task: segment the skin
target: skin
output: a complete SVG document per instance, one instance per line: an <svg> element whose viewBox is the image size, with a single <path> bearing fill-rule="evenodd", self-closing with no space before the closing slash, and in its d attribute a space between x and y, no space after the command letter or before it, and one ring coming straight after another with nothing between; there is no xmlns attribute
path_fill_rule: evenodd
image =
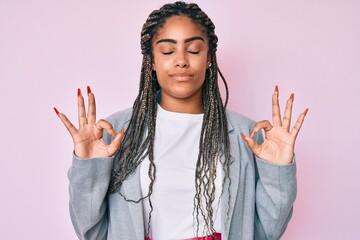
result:
<svg viewBox="0 0 360 240"><path fill-rule="evenodd" d="M154 60L153 61L153 69L156 73L159 84L162 89L162 96L160 104L166 110L175 112L196 114L204 112L201 96L201 89L204 82L206 69L209 64L208 42L207 37L202 31L200 27L194 23L186 16L173 16L166 21L163 27L159 29L152 42ZM279 103L279 91L276 85L272 98L272 124L267 120L258 122L249 136L240 133L243 139L258 158L275 164L284 165L289 164L293 161L295 141L307 113L308 109L301 113L293 127L291 128L292 107L294 100L294 94L292 94L287 101L283 119L281 117ZM87 159L113 156L119 147L124 136L124 129L117 135L111 124L103 119L96 121L96 107L94 95L88 87L88 109L86 114L83 97L79 89L77 98L78 104L79 128L75 127L64 114L56 111L59 117L69 132L74 142L74 152L80 159ZM265 133L265 141L259 146L252 138L255 133L263 129ZM102 140L103 128L115 138L110 145L106 145Z"/></svg>
<svg viewBox="0 0 360 240"><path fill-rule="evenodd" d="M160 105L165 109L169 111L194 114L203 112L203 106L201 97L202 93L201 89L204 82L206 69L209 65L208 42L207 37L197 24L193 23L191 19L185 16L173 16L166 20L165 24L158 31L152 42L153 54L153 70L156 71L158 82L162 90L162 95Z"/></svg>
<svg viewBox="0 0 360 240"><path fill-rule="evenodd" d="M73 140L74 146L74 151L75 155L82 159L87 159L99 157L106 157L113 156L119 147L124 136L124 129L117 135L115 131L110 123L105 120L101 119L96 122L96 110L95 97L88 86L88 110L86 115L86 112L84 103L84 99L81 93L80 89L78 89L78 94L77 98L78 104L78 116L79 128L75 127L64 114L59 112L58 115L61 120L66 128L69 132ZM103 129L105 129L108 133L114 137L114 139L110 145L105 144L102 139Z"/></svg>
<svg viewBox="0 0 360 240"><path fill-rule="evenodd" d="M249 136L245 136L242 132L241 134L242 138L257 157L275 164L284 165L292 163L296 138L304 121L306 115L309 109L307 109L299 116L294 126L290 129L291 124L292 108L294 100L294 94L292 94L287 101L283 119L281 116L279 102L279 91L276 85L272 98L272 115L273 124L266 120L258 122ZM259 146L252 138L255 133L262 130L265 130L265 141Z"/></svg>

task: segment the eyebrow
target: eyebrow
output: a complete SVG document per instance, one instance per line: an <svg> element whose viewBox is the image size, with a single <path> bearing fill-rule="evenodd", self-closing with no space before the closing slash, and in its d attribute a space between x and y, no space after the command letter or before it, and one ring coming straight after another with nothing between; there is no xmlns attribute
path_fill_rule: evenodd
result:
<svg viewBox="0 0 360 240"><path fill-rule="evenodd" d="M205 42L204 38L203 38L199 36L194 36L196 37L190 37L192 38L185 39L185 43L188 43L195 40L200 40L204 42ZM177 41L173 39L161 39L157 41L156 44L156 45L163 42L167 42L175 44L177 43Z"/></svg>

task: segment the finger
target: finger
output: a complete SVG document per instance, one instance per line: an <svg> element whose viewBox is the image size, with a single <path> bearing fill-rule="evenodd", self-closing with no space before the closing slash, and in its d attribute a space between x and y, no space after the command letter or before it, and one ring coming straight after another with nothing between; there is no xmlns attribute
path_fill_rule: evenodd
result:
<svg viewBox="0 0 360 240"><path fill-rule="evenodd" d="M240 133L242 138L247 144L248 146L251 150L256 156L259 156L260 152L260 145L257 144L256 141L249 136L246 136L242 133Z"/></svg>
<svg viewBox="0 0 360 240"><path fill-rule="evenodd" d="M273 125L276 126L281 126L282 124L281 120L281 116L279 104L279 93L278 86L276 85L272 98L272 111Z"/></svg>
<svg viewBox="0 0 360 240"><path fill-rule="evenodd" d="M69 120L66 116L65 114L61 113L55 108L54 109L55 111L58 116L66 128L69 132L71 136L72 136L77 133L78 130L76 128Z"/></svg>
<svg viewBox="0 0 360 240"><path fill-rule="evenodd" d="M286 107L284 115L282 127L288 130L287 131L291 130L290 129L291 121L292 112L292 108L294 100L294 93L293 93L289 96L291 97L287 100Z"/></svg>
<svg viewBox="0 0 360 240"><path fill-rule="evenodd" d="M88 123L90 123L94 124L96 121L96 108L95 97L91 90L89 86L87 86L88 100L88 110L87 115Z"/></svg>
<svg viewBox="0 0 360 240"><path fill-rule="evenodd" d="M115 138L116 137L116 133L112 126L108 121L101 119L95 124L95 126L97 129L102 131L104 129L112 136Z"/></svg>
<svg viewBox="0 0 360 240"><path fill-rule="evenodd" d="M120 146L125 134L124 129L124 127L121 132L118 134L116 136L109 146L108 150L109 156L110 156L114 155L117 150Z"/></svg>
<svg viewBox="0 0 360 240"><path fill-rule="evenodd" d="M305 118L307 114L309 109L307 107L304 112L301 114L300 115L297 120L290 133L292 136L296 138L301 128Z"/></svg>
<svg viewBox="0 0 360 240"><path fill-rule="evenodd" d="M81 91L79 87L78 89L78 97L77 95L78 101L78 114L79 128L80 128L87 124L86 112L85 111L84 99L81 93Z"/></svg>
<svg viewBox="0 0 360 240"><path fill-rule="evenodd" d="M269 121L265 120L258 122L255 126L250 134L250 138L251 138L259 131L263 129L266 131L268 131L272 129L273 127Z"/></svg>

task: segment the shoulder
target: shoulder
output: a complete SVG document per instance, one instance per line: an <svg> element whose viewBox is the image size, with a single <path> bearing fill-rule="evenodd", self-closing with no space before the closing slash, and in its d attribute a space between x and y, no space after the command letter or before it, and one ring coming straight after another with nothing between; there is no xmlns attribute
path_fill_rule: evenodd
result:
<svg viewBox="0 0 360 240"><path fill-rule="evenodd" d="M227 120L230 126L228 127L231 127L238 131L244 132L248 132L252 130L256 123L255 121L248 117L244 115L234 111L230 110L226 110Z"/></svg>
<svg viewBox="0 0 360 240"><path fill-rule="evenodd" d="M132 108L127 108L122 110L121 110L114 113L107 117L106 120L110 122L110 123L125 122L131 119Z"/></svg>
<svg viewBox="0 0 360 240"><path fill-rule="evenodd" d="M112 114L106 118L107 121L112 124L113 128L118 132L119 131L130 121L132 112L132 108L127 108L123 110L121 110Z"/></svg>
<svg viewBox="0 0 360 240"><path fill-rule="evenodd" d="M226 113L228 121L233 124L237 126L253 126L257 123L254 120L244 115L239 113L232 110L226 110Z"/></svg>

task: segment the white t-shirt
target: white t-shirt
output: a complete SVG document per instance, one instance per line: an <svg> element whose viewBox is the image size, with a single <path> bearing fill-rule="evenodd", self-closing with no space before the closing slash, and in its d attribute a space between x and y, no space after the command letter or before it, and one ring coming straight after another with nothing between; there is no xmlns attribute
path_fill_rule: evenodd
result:
<svg viewBox="0 0 360 240"><path fill-rule="evenodd" d="M156 240L183 239L195 237L196 229L196 221L193 216L195 189L195 170L199 149L199 144L203 114L186 114L166 111L158 104L156 128L154 148L154 159L156 167L156 177L151 198L153 209L151 216L151 224L150 235L151 239ZM217 232L221 232L221 214L219 204L221 189L222 177L220 160L217 169L217 177L215 181L216 192L213 206L215 218L214 227ZM140 167L141 174L141 187L143 196L147 196L150 180L148 176L149 163L149 159L145 158ZM148 199L143 200L144 210L145 230L147 230L150 208ZM199 236L203 235L204 223L203 217L199 213Z"/></svg>

